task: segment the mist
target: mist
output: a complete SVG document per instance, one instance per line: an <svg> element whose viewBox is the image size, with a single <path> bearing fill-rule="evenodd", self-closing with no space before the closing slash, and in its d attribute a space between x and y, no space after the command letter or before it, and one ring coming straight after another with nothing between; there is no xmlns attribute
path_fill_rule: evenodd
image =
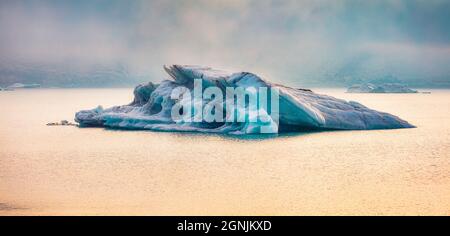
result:
<svg viewBox="0 0 450 236"><path fill-rule="evenodd" d="M46 73L53 70L66 70L89 77L100 68L114 71L118 66L126 71L115 75L122 85L148 80L157 82L167 77L161 68L165 64L199 64L232 71L251 71L274 82L295 86L342 86L361 81L374 81L392 77L415 86L450 86L450 3L446 1L356 1L238 0L209 1L205 0L105 1L15 1L1 0L0 5L0 82L29 81L31 76L13 72L25 68L46 68L39 82L64 86L68 80L54 75L45 79ZM101 78L101 84L108 85L108 78ZM83 79L88 85L96 79Z"/></svg>

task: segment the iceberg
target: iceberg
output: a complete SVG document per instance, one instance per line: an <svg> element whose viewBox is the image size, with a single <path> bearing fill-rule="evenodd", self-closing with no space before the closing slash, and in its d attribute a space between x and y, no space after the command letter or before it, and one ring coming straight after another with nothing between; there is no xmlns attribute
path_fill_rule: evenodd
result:
<svg viewBox="0 0 450 236"><path fill-rule="evenodd" d="M367 84L359 84L353 85L347 89L348 94L349 93L417 93L418 91L411 89L404 85L397 83L384 83L379 85L375 85L370 83L365 83Z"/></svg>
<svg viewBox="0 0 450 236"><path fill-rule="evenodd" d="M139 85L134 89L134 100L128 104L104 109L101 105L94 109L78 111L75 115L75 121L79 123L79 127L104 127L120 129L145 129L157 131L181 131L235 134L250 134L261 133L262 126L272 131L270 133L294 132L314 130L360 130L383 129L410 128L414 126L396 116L386 113L373 110L353 101L347 101L329 96L315 93L310 90L293 88L267 81L253 73L245 72L230 73L201 66L172 65L163 67L171 78L156 84L150 82ZM257 89L266 87L278 91L277 96L278 100L277 119L271 119L272 115L267 116L274 107L267 106L263 112L267 119L254 121L247 119L243 122L230 121L216 122L186 122L182 120L173 120L172 111L177 104L181 104L185 101L184 97L177 100L172 97L174 90L181 86L191 92L195 94L195 83L199 80L203 83L203 91L210 87L219 88L225 95L226 89L240 87ZM247 106L248 118L257 112L252 108ZM226 100L219 105L226 107ZM196 113L189 113L195 120ZM237 113L242 112L238 109Z"/></svg>

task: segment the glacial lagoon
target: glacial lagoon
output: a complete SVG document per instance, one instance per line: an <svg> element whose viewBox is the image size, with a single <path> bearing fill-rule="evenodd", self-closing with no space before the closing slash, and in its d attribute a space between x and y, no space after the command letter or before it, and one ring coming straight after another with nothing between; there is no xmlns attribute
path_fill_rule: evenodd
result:
<svg viewBox="0 0 450 236"><path fill-rule="evenodd" d="M114 89L40 89L0 92L0 106L2 110L0 120L0 215L173 215L391 215L450 215L450 90L428 90L431 94L347 94L344 89L312 89L315 92L358 102L376 110L394 114L414 124L417 128L405 129L355 131L328 131L292 133L266 138L242 138L225 135L144 131L127 131L99 128L80 128L73 126L45 126L48 122L66 120L73 122L74 112L101 104L106 107L133 101L133 88Z"/></svg>

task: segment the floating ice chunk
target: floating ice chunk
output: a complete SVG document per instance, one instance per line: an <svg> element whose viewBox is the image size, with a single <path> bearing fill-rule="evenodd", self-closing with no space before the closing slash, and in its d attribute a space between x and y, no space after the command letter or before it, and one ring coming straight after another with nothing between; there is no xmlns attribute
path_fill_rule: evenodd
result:
<svg viewBox="0 0 450 236"><path fill-rule="evenodd" d="M82 126L96 126L126 129L145 129L163 131L182 131L238 134L261 133L263 129L271 133L312 130L350 130L410 128L415 126L393 115L370 109L356 102L349 102L329 96L317 94L307 89L297 89L271 83L252 73L245 72L229 73L212 69L208 67L172 65L164 68L173 80L164 80L158 85L151 83L139 85L135 88L133 102L127 105L112 107L104 110L101 106L94 109L80 111L75 114L75 120ZM214 86L218 88L225 94L227 89L240 87L257 89L265 87L279 90L279 110L275 121L268 111L246 107L242 110L237 109L236 114L246 113L248 119L244 122L229 122L225 120L221 122L185 122L172 119L172 109L175 104L182 104L186 101L180 101L171 98L172 91L181 86L194 93L195 80L201 80L204 89ZM192 111L185 113L193 119L200 114ZM257 113L262 119L251 120ZM222 106L226 107L226 99L223 99Z"/></svg>
<svg viewBox="0 0 450 236"><path fill-rule="evenodd" d="M347 89L348 94L349 93L417 93L417 91L409 88L406 86L401 84L395 83L386 83L378 85L370 84L371 83L367 83L365 84L361 84L353 85Z"/></svg>

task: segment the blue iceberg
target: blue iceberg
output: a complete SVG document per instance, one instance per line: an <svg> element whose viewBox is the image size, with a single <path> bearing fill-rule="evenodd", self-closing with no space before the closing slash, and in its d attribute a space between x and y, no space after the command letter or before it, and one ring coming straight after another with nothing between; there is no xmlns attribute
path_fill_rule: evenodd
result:
<svg viewBox="0 0 450 236"><path fill-rule="evenodd" d="M171 78L163 81L159 84L150 83L138 85L134 90L134 99L130 104L103 109L100 105L96 109L78 111L75 115L75 121L79 123L81 127L105 127L121 129L145 129L159 131L180 131L203 132L230 134L246 134L261 133L262 126L271 133L294 132L312 130L360 130L383 129L412 128L414 126L396 116L386 113L373 110L353 101L349 102L326 95L317 94L307 89L298 89L272 83L263 79L255 74L247 72L230 73L200 66L172 65L163 67ZM271 119L269 105L265 112L267 118L263 121L247 119L243 122L232 121L214 122L203 121L199 122L185 122L185 120L174 120L172 114L174 106L184 102L184 98L177 100L171 96L175 89L182 87L193 93L195 81L200 80L203 85L203 90L212 87L218 88L225 94L227 88L234 88L239 87L259 89L264 87L277 90L278 107L276 111L277 119ZM245 111L238 110L237 114L247 111L247 118L255 114L255 109L247 106ZM188 113L194 120L197 113ZM225 101L223 101L222 107L226 107ZM261 113L259 105L257 109Z"/></svg>

